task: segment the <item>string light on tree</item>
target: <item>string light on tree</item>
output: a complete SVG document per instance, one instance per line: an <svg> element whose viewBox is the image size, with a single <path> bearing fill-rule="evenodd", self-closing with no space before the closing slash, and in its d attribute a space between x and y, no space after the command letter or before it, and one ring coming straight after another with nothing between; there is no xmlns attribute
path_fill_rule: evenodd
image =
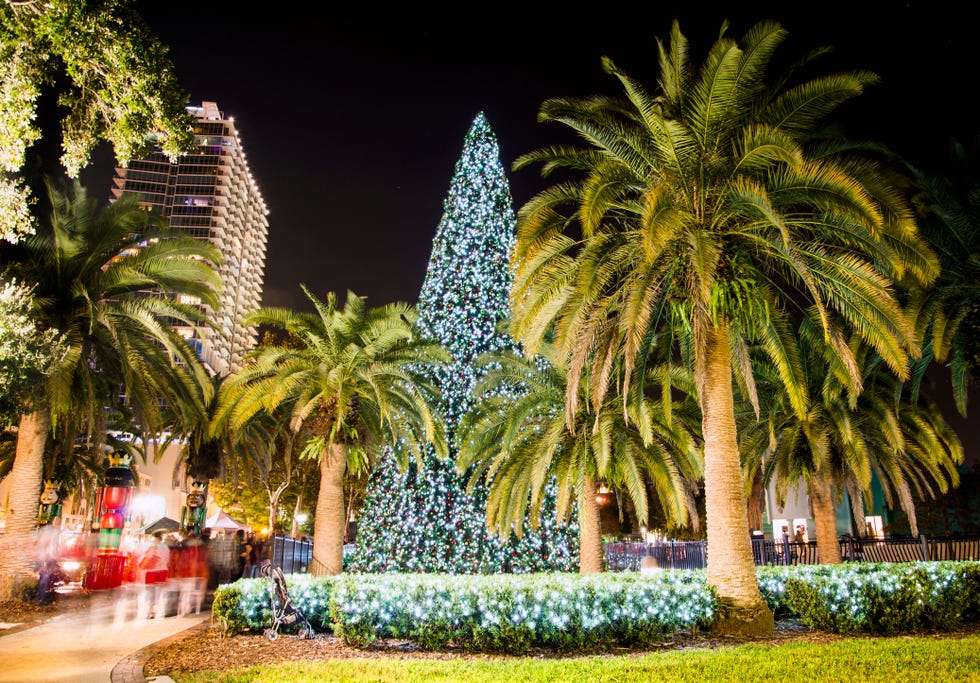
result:
<svg viewBox="0 0 980 683"><path fill-rule="evenodd" d="M516 218L496 139L483 113L478 114L467 134L444 205L418 307L420 336L440 342L451 354L454 362L441 369L428 369L442 392L441 405L451 440L461 416L469 409L477 376L471 361L484 352L518 347L511 338L497 329L510 312L508 298L512 279L510 259L514 243ZM431 457L420 467L413 463L406 472L400 472L390 451L382 460L371 479L357 530L356 547L348 558L347 570L369 572L521 573L543 571L574 571L578 564L577 523L559 524L554 513L555 488L550 489L538 529L526 524L524 537L501 540L486 530L486 485L477 486L471 495L466 492L466 478L455 471L456 449L451 446L449 459L441 462Z"/></svg>

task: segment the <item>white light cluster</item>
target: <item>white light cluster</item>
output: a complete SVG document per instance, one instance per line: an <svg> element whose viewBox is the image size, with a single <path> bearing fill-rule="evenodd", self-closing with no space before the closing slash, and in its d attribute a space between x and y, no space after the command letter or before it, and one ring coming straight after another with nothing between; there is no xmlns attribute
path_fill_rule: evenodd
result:
<svg viewBox="0 0 980 683"><path fill-rule="evenodd" d="M509 291L512 280L510 258L515 240L516 218L496 139L484 115L477 116L466 137L435 236L428 271L420 294L418 326L421 336L443 344L455 361L442 369L422 369L440 387L442 411L446 419L451 443L460 418L472 404L471 394L477 378L471 361L487 351L517 347L512 338L497 332L497 325L509 315ZM578 524L559 525L553 513L556 491L549 490L539 530L526 525L524 538L501 541L486 530L486 486L479 486L467 494L465 478L455 471L456 450L452 446L448 462L440 463L433 456L422 466L413 465L408 472L400 472L390 453L374 472L361 515L354 552L349 556L348 569L367 572L443 572L457 574L575 570L578 563Z"/></svg>

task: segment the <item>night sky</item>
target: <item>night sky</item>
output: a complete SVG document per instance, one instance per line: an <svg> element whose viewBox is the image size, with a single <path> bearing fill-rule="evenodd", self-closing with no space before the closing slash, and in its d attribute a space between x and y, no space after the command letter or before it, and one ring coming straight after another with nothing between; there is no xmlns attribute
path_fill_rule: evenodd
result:
<svg viewBox="0 0 980 683"><path fill-rule="evenodd" d="M209 99L235 119L251 169L269 208L270 229L263 304L307 309L300 283L322 299L328 291L365 295L371 307L397 301L417 302L442 206L465 135L478 112L484 111L497 137L517 209L545 186L536 167L511 173L510 162L530 150L569 140L564 126L536 122L538 107L548 97L622 94L617 81L601 71L600 57L607 55L628 73L652 87L657 73L657 37L666 41L675 18L689 41L692 61L699 65L726 18L733 38L761 19L778 20L790 33L779 54L792 60L819 46L832 45L836 51L820 71L861 68L879 73L882 82L838 111L852 137L882 141L925 170L941 171L950 137L972 143L980 130L974 113L980 52L965 5L939 2L884 3L868 10L863 3L791 3L755 3L736 11L730 2L718 9L677 10L678 3L605 3L583 8L554 4L549 13L534 14L533 2L511 9L498 3L472 3L426 16L413 2L411 13L380 4L322 3L320 10L294 4L206 3L172 0L139 3L140 11L158 37L169 46L176 71L193 104ZM949 401L948 374L937 366L934 372L944 413L966 445L968 461L980 461L980 422L961 419ZM112 157L104 148L84 177L93 193L109 193ZM970 411L976 415L980 392L973 388Z"/></svg>
<svg viewBox="0 0 980 683"><path fill-rule="evenodd" d="M855 117L852 134L882 140L914 159L942 159L949 135L970 139L979 129L957 127L966 117L979 57L963 60L974 48L971 21L939 3L894 3L894 9L854 14L853 6L806 3L811 8L790 15L783 2L726 15L697 2L698 12L649 9L652 3L611 3L576 12L569 6L531 17L526 4L516 11L495 3L460 4L457 11L428 15L418 12L394 14L384 5L368 2L359 17L336 3L322 3L321 10L265 3L205 4L181 0L137 3L151 29L170 49L176 72L192 103L214 101L236 121L249 164L269 208L270 232L263 304L306 308L301 282L319 296L351 289L376 306L396 300L416 303L442 207L465 134L477 113L483 110L497 136L516 208L545 186L536 167L510 173L510 162L525 152L569 139L564 126L536 122L538 106L548 97L622 93L617 81L601 71L600 56L608 55L627 72L652 85L656 72L656 37L667 39L675 17L690 41L693 62L699 63L727 17L734 38L759 19L778 19L791 32L781 52L794 58L819 45L835 45L838 55L823 68L868 68L882 75L883 83L847 105L842 113ZM89 175L92 191L108 193L112 157L103 150Z"/></svg>
<svg viewBox="0 0 980 683"><path fill-rule="evenodd" d="M709 4L604 3L580 8L558 4L536 14L534 4L471 3L428 15L414 2L395 10L380 3L322 3L320 9L265 3L205 4L183 0L137 3L152 30L170 49L176 72L193 105L209 99L235 119L252 172L271 211L263 304L308 309L299 284L306 284L318 297L353 290L375 307L395 300L416 303L449 183L466 133L477 113L483 110L497 136L517 209L545 185L536 167L510 173L510 162L527 151L569 140L564 126L536 122L538 107L548 97L622 93L617 81L601 70L600 58L606 54L628 73L652 87L657 71L657 37L667 41L674 18L690 41L692 61L699 65L726 18L736 39L757 20L778 20L790 33L778 54L790 61L821 45L835 46L834 57L822 62L821 73L862 67L880 74L882 82L838 111L851 137L882 141L923 169L941 171L950 137L972 142L980 131L974 114L979 57L973 25L962 6L939 2L876 3L873 10L860 3L775 3L752 3L736 11L731 2L712 10ZM104 148L85 177L92 191L108 193L112 157ZM962 437L973 430L950 409L944 411ZM975 413L980 391L970 400Z"/></svg>

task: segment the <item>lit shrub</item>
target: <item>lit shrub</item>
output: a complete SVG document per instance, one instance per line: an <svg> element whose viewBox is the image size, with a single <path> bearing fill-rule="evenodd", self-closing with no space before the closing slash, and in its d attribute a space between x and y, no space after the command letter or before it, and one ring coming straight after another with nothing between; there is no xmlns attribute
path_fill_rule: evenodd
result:
<svg viewBox="0 0 980 683"><path fill-rule="evenodd" d="M653 577L630 574L606 574L585 576L574 574L496 575L463 576L406 574L349 575L340 580L334 590L331 608L334 630L352 646L376 638L406 638L427 649L440 649L452 645L473 651L521 653L537 646L562 651L618 645L632 646L648 644L683 629L694 629L709 624L714 614L715 596L704 582L703 574L680 572Z"/></svg>
<svg viewBox="0 0 980 683"><path fill-rule="evenodd" d="M677 633L709 627L720 607L716 595L707 584L704 569L648 575L630 572L589 575L547 573L520 575L348 574L332 577L288 576L289 598L319 632L332 631L348 645L363 648L378 639L406 639L429 651L453 647L478 652L525 653L536 647L560 652L617 647L644 647ZM761 593L777 617L796 617L811 628L840 633L866 632L882 634L953 628L965 622L980 620L980 562L938 562L934 563L814 565L757 568ZM272 625L270 582L264 579L244 579L216 590L214 614L236 632L267 628Z"/></svg>
<svg viewBox="0 0 980 683"><path fill-rule="evenodd" d="M912 563L857 565L839 565L820 572L801 572L788 578L785 585L785 599L791 610L809 627L839 633L865 632L879 634L912 633L931 629L948 630L974 618L972 611L978 600L977 591L980 569L976 563L947 562L916 562Z"/></svg>

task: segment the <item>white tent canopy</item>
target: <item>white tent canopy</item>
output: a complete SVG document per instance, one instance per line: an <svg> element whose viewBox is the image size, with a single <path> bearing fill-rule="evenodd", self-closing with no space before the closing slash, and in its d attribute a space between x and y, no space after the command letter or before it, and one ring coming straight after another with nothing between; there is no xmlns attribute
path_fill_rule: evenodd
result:
<svg viewBox="0 0 980 683"><path fill-rule="evenodd" d="M232 518L225 512L219 509L212 517L207 519L204 526L213 530L249 530L248 526Z"/></svg>

